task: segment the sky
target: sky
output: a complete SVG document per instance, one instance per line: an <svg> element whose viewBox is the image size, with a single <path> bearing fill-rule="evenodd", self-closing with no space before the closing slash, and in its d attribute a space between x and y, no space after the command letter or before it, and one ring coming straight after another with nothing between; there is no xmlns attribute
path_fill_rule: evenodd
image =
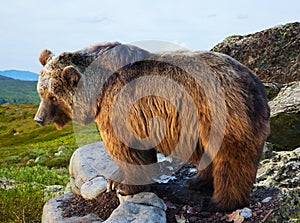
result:
<svg viewBox="0 0 300 223"><path fill-rule="evenodd" d="M51 49L57 55L62 52L72 52L93 44L106 41L119 41L123 43L130 43L138 41L151 40L165 41L180 45L191 50L209 50L229 35L245 35L286 23L300 21L300 0L294 0L205 0L127 0L123 1L81 0L11 0L0 2L0 70L15 69L26 70L38 73L41 67L37 59L40 52L45 48Z"/></svg>

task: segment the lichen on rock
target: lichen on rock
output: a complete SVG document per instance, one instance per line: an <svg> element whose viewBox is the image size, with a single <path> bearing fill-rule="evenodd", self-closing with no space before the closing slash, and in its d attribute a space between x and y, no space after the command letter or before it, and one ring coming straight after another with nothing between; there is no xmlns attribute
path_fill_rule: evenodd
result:
<svg viewBox="0 0 300 223"><path fill-rule="evenodd" d="M269 188L273 187L279 190L279 193L277 197L278 203L278 210L274 210L267 222L300 222L300 171L299 173L300 165L300 147L292 151L288 151L274 152L274 156L272 158L263 160L259 168L257 176L257 182L254 189L265 187Z"/></svg>
<svg viewBox="0 0 300 223"><path fill-rule="evenodd" d="M294 23L290 23L278 26L252 34L242 36L238 35L228 37L222 42L213 47L212 51L224 53L236 59L254 71L264 82L287 83L294 81L300 80L300 56L299 52L300 46L300 25L299 21Z"/></svg>

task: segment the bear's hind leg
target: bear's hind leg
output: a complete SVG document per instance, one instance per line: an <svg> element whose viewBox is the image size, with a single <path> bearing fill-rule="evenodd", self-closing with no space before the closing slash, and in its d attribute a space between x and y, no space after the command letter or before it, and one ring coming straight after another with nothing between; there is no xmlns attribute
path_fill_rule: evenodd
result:
<svg viewBox="0 0 300 223"><path fill-rule="evenodd" d="M221 160L216 159L216 162L214 162L213 177L214 175L214 192L212 198L209 203L204 201L203 206L203 210L216 211L232 211L247 205L248 199L255 180L256 168L250 163L252 162L247 162L243 159Z"/></svg>

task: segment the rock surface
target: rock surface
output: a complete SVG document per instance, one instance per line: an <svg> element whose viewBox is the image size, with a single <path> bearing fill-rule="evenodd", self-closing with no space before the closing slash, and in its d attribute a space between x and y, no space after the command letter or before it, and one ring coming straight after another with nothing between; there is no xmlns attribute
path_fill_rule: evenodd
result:
<svg viewBox="0 0 300 223"><path fill-rule="evenodd" d="M104 178L108 179L117 169L118 171L118 166L112 161L107 152L102 142L97 142L95 143L89 144L81 147L74 152L70 160L70 165L69 169L71 177L70 182L71 191L78 195L82 195L90 199L95 198L106 189L106 186L102 179ZM94 181L100 182L101 180L101 185L93 184ZM93 189L91 191L91 185L94 185ZM82 194L81 191L83 187L84 193ZM90 188L87 191L86 188ZM90 190L90 194L87 193Z"/></svg>
<svg viewBox="0 0 300 223"><path fill-rule="evenodd" d="M257 182L254 188L250 206L237 211L245 220L245 222L257 222L266 219L270 222L296 222L300 220L300 206L299 202L300 198L300 148L293 151L277 152L272 152L267 159L262 160L258 171ZM179 197L172 201L170 196L165 203L153 193L145 192L130 196L119 196L120 204L112 213L108 219L103 222L110 223L115 222L119 223L136 222L166 222L166 205L167 203L169 212L177 210L177 206L171 203L176 201ZM69 193L57 198L51 200L44 206L43 222L49 223L90 222L102 222L101 218L93 214L87 214L81 217L62 217L62 202L72 198L73 194ZM207 217L203 217L204 213L200 211L201 216L199 218L196 214L199 204L193 205L190 200L187 204L179 207L179 214L184 210L185 216L175 215L180 221L185 221L185 219L195 219L200 222L204 222L208 219L212 219L214 222L223 221L227 218L225 214L219 213L211 214L209 212ZM98 150L99 143L90 144L90 148ZM75 205L78 203L71 203Z"/></svg>
<svg viewBox="0 0 300 223"><path fill-rule="evenodd" d="M114 210L111 215L107 220L103 221L100 217L95 214L88 214L84 216L80 216L64 217L63 213L63 209L64 203L68 203L73 197L73 193L68 193L50 200L44 205L42 220L43 223L98 223L102 222L107 223L126 223L130 222L135 223L145 222L150 223L162 223L166 222L166 214L165 212L167 208L163 201L159 198L153 193L147 192L143 192L132 196L119 196L120 203L119 207Z"/></svg>
<svg viewBox="0 0 300 223"><path fill-rule="evenodd" d="M294 81L300 80L300 56L299 52L300 46L300 22L296 22L278 26L255 33L243 36L239 35L228 37L222 42L216 45L212 50L213 51L224 53L236 59L254 71L264 82L287 83Z"/></svg>
<svg viewBox="0 0 300 223"><path fill-rule="evenodd" d="M268 222L300 222L300 171L299 173L300 165L300 147L292 151L278 152L274 152L273 158L267 159L262 161L258 171L257 178L257 182L254 189L263 188L275 188L280 191L277 197L278 203L278 210L274 210L272 214L268 220ZM265 199L261 202L268 202Z"/></svg>
<svg viewBox="0 0 300 223"><path fill-rule="evenodd" d="M279 93L276 98L269 102L269 104L271 111L271 116L270 120L271 128L271 133L268 141L274 144L278 147L281 147L285 149L292 149L296 148L300 146L300 81L290 83L281 89Z"/></svg>
<svg viewBox="0 0 300 223"><path fill-rule="evenodd" d="M279 93L282 86L278 84L272 83L264 83L265 88L267 97L267 100L270 101L274 99L278 94Z"/></svg>
<svg viewBox="0 0 300 223"><path fill-rule="evenodd" d="M125 223L129 222L136 223L144 222L155 223L162 223L166 222L166 206L162 200L153 193L147 192L140 193L132 196L119 196L120 203L119 207L114 210L109 218L105 222L101 218L94 214L88 214L84 216L63 217L63 211L62 206L72 199L73 193L83 197L89 200L95 199L99 194L105 192L107 184L105 178L109 178L118 168L108 155L102 142L91 143L76 150L71 158L69 167L71 176L70 185L72 193L68 193L56 198L49 200L44 206L42 222L45 223L60 223L83 222L87 223L91 222L95 223L99 222L112 223Z"/></svg>
<svg viewBox="0 0 300 223"><path fill-rule="evenodd" d="M137 223L143 222L152 223L162 223L166 222L166 214L165 212L167 208L164 202L153 193L146 192L142 192L133 196L119 196L120 205L111 215L104 223L126 223L130 222Z"/></svg>
<svg viewBox="0 0 300 223"><path fill-rule="evenodd" d="M105 192L106 191L107 183L106 179L102 177L95 177L97 178L93 178L93 179L86 182L82 185L80 190L81 194L82 197L89 200L94 199L101 193Z"/></svg>
<svg viewBox="0 0 300 223"><path fill-rule="evenodd" d="M42 223L93 223L99 223L104 222L97 215L91 214L81 217L76 216L68 218L63 217L62 214L62 208L60 207L64 201L72 199L73 194L71 193L67 193L65 194L50 200L44 205L42 219Z"/></svg>

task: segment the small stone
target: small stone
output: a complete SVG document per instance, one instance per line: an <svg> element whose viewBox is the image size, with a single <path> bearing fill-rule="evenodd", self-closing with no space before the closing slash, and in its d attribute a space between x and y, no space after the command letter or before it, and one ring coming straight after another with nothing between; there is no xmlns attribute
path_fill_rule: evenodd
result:
<svg viewBox="0 0 300 223"><path fill-rule="evenodd" d="M105 191L106 191L107 183L107 181L102 177L97 177L84 183L81 187L80 191L83 198L90 200L96 198L97 196Z"/></svg>
<svg viewBox="0 0 300 223"><path fill-rule="evenodd" d="M60 156L63 152L64 151L59 151L53 155L57 156Z"/></svg>
<svg viewBox="0 0 300 223"><path fill-rule="evenodd" d="M63 151L68 149L64 146L59 146L58 151L58 152Z"/></svg>
<svg viewBox="0 0 300 223"><path fill-rule="evenodd" d="M241 215L246 219L252 217L252 210L248 208L244 208L236 211L240 213L240 215Z"/></svg>
<svg viewBox="0 0 300 223"><path fill-rule="evenodd" d="M41 157L37 157L34 162L37 163L40 161Z"/></svg>
<svg viewBox="0 0 300 223"><path fill-rule="evenodd" d="M271 199L272 201L272 197L268 197L264 199L260 202L264 203L268 203Z"/></svg>

